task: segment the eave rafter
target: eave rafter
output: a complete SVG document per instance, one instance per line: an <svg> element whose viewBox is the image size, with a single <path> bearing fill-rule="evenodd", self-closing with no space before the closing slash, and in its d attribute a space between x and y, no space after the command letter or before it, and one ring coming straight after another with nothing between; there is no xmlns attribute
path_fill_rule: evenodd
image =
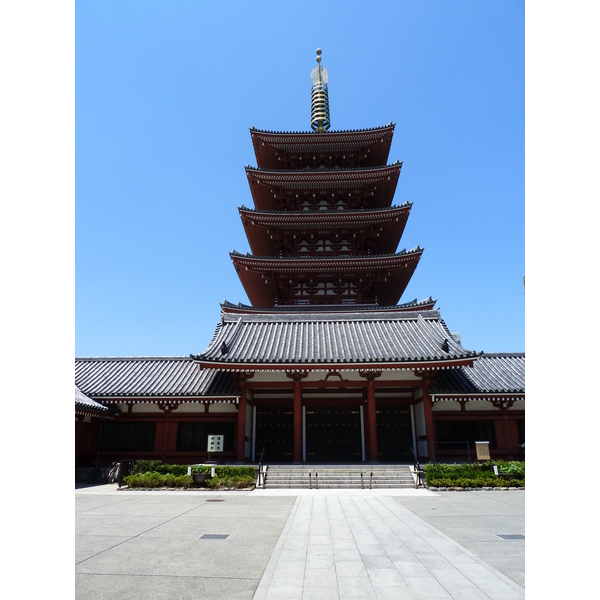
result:
<svg viewBox="0 0 600 600"><path fill-rule="evenodd" d="M375 168L353 169L333 169L277 171L246 167L246 172L255 207L259 210L269 211L288 210L299 210L312 207L313 211L331 208L367 208L390 207L403 163L398 162L392 165Z"/></svg>
<svg viewBox="0 0 600 600"><path fill-rule="evenodd" d="M244 372L248 373L257 372L275 372L298 373L323 372L333 371L340 372L347 371L368 373L372 372L407 371L435 372L441 370L472 366L476 356L469 358L429 361L419 361L386 363L381 361L348 363L283 363L230 363L197 359L200 368L217 369L228 372Z"/></svg>
<svg viewBox="0 0 600 600"><path fill-rule="evenodd" d="M361 166L377 166L387 163L395 125L391 123L386 126L366 130L344 131L332 131L316 134L312 132L275 132L263 131L252 128L250 131L256 159L259 167L277 170L293 168L317 167L324 165L328 167Z"/></svg>

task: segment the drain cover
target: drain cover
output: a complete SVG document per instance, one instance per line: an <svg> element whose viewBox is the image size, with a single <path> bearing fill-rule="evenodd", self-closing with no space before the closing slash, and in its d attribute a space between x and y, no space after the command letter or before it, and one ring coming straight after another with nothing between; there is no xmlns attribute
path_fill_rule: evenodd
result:
<svg viewBox="0 0 600 600"><path fill-rule="evenodd" d="M226 539L231 535L229 534L203 534L197 539L204 539L219 540Z"/></svg>
<svg viewBox="0 0 600 600"><path fill-rule="evenodd" d="M508 540L518 540L525 539L525 536L522 534L497 534L497 536L503 539Z"/></svg>
<svg viewBox="0 0 600 600"><path fill-rule="evenodd" d="M222 502L225 500L219 499L207 499L206 502Z"/></svg>

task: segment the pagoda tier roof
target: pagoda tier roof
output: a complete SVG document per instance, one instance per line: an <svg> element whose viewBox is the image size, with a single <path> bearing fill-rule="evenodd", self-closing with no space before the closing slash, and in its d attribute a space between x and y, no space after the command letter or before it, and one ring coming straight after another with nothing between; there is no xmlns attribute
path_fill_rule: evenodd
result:
<svg viewBox="0 0 600 600"><path fill-rule="evenodd" d="M309 240L317 238L344 238L348 253L364 252L368 250L376 254L393 253L396 249L401 238L412 204L407 202L403 205L386 208L347 210L305 211L257 211L244 207L238 208L253 255L276 255L280 253L300 253L302 244Z"/></svg>
<svg viewBox="0 0 600 600"><path fill-rule="evenodd" d="M484 353L474 363L472 367L465 367L455 371L441 373L436 376L434 385L428 388L428 392L434 401L447 400L495 400L502 401L523 399L525 395L525 353Z"/></svg>
<svg viewBox="0 0 600 600"><path fill-rule="evenodd" d="M231 398L239 394L230 375L211 370L201 371L193 361L188 357L96 357L76 358L75 363L75 384L85 396L114 402L125 402L129 399L144 399L179 398L184 401L193 397L206 396L221 398Z"/></svg>
<svg viewBox="0 0 600 600"><path fill-rule="evenodd" d="M302 202L311 201L318 205L320 201L330 203L333 197L335 202L342 201L347 204L357 201L362 208L390 207L402 166L399 161L391 165L377 167L350 169L330 169L273 171L247 166L246 172L255 207L259 210L274 211L300 207Z"/></svg>
<svg viewBox="0 0 600 600"><path fill-rule="evenodd" d="M276 170L299 166L344 166L352 164L358 166L375 166L387 164L395 126L391 123L386 126L363 130L315 132L277 132L260 130L252 128L250 132L258 167Z"/></svg>
<svg viewBox="0 0 600 600"><path fill-rule="evenodd" d="M416 298L409 302L393 306L381 306L372 304L334 305L313 305L309 306L297 305L280 305L269 308L263 308L255 307L241 303L234 304L226 300L220 305L223 312L241 314L274 313L278 314L287 313L301 313L314 312L319 313L326 312L331 314L335 313L364 312L362 311L377 312L399 312L423 310L432 310L437 300L430 297L419 302Z"/></svg>
<svg viewBox="0 0 600 600"><path fill-rule="evenodd" d="M249 254L231 253L232 261L252 305L257 306L271 307L277 304L292 304L303 303L308 300L310 304L341 303L345 301L362 304L367 303L376 303L382 305L396 305L406 287L421 257L423 250L417 246L415 249L394 254L309 257L256 257ZM298 284L309 286L315 284L335 282L339 291L345 284L349 286L346 292L333 291L328 298L324 287L322 294L307 292L310 298L302 297L294 287ZM353 285L355 291L349 291Z"/></svg>
<svg viewBox="0 0 600 600"><path fill-rule="evenodd" d="M240 314L222 313L222 318L208 347L203 353L194 357L203 368L219 368L232 371L337 369L367 370L388 369L443 369L472 364L478 353L464 348L454 340L438 311L372 313L360 312L344 314Z"/></svg>

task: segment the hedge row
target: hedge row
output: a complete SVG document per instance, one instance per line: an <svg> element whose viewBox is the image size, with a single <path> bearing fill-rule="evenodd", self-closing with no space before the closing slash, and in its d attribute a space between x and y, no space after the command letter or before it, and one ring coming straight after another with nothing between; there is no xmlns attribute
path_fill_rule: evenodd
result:
<svg viewBox="0 0 600 600"><path fill-rule="evenodd" d="M509 474L513 477L509 479L495 475L490 468L490 462L481 463L478 469L477 465L465 464L429 464L425 466L425 480L427 485L438 487L503 487L507 486L520 487L525 486L525 463L518 461L493 461L492 466L497 466L499 474Z"/></svg>
<svg viewBox="0 0 600 600"><path fill-rule="evenodd" d="M176 476L170 473L164 474L154 471L143 473L135 473L124 478L125 484L132 488L160 488L164 487L173 488L189 488L194 486L194 482L192 476L184 475Z"/></svg>
<svg viewBox="0 0 600 600"><path fill-rule="evenodd" d="M193 477L187 475L188 465L166 464L159 460L137 460L134 465L132 474L124 477L124 483L132 488L189 488L194 487ZM255 470L253 466L221 466L195 465L191 469L192 473L205 473L210 474L212 468L215 468L215 476L206 480L206 486L211 489L238 488L236 489L251 487L255 480Z"/></svg>

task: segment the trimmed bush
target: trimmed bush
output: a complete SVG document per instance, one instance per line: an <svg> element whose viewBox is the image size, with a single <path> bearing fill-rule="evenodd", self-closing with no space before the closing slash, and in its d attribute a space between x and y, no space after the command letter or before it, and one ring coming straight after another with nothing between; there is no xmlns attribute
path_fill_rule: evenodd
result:
<svg viewBox="0 0 600 600"><path fill-rule="evenodd" d="M194 487L193 477L187 475L188 465L170 465L157 461L140 460L135 462L133 474L124 478L124 483L131 488L159 488L163 487L174 488L187 488ZM210 473L213 467L215 471L215 477L206 480L207 487L211 489L239 489L253 487L255 480L255 470L253 466L226 466L192 465L191 473Z"/></svg>
<svg viewBox="0 0 600 600"><path fill-rule="evenodd" d="M174 464L166 464L159 460L139 460L134 463L133 474L141 473L156 472L162 475L171 474L175 476L187 475L188 465Z"/></svg>
<svg viewBox="0 0 600 600"><path fill-rule="evenodd" d="M193 480L191 476L186 475L176 476L171 474L163 475L155 471L144 473L135 473L124 478L125 484L132 488L154 488L169 487L176 488L180 487L185 488L193 487Z"/></svg>
<svg viewBox="0 0 600 600"><path fill-rule="evenodd" d="M206 481L207 487L211 489L242 489L252 487L254 484L254 476L249 477L245 476L223 477L223 478L216 476Z"/></svg>
<svg viewBox="0 0 600 600"><path fill-rule="evenodd" d="M463 464L431 464L425 465L426 484L435 487L504 487L508 486L517 487L522 487L526 484L524 478L525 472L524 463L516 461L495 461L491 464L497 466L499 473L510 473L514 477L509 481L501 477L497 477L490 469L490 462L481 463L478 470L477 465Z"/></svg>

